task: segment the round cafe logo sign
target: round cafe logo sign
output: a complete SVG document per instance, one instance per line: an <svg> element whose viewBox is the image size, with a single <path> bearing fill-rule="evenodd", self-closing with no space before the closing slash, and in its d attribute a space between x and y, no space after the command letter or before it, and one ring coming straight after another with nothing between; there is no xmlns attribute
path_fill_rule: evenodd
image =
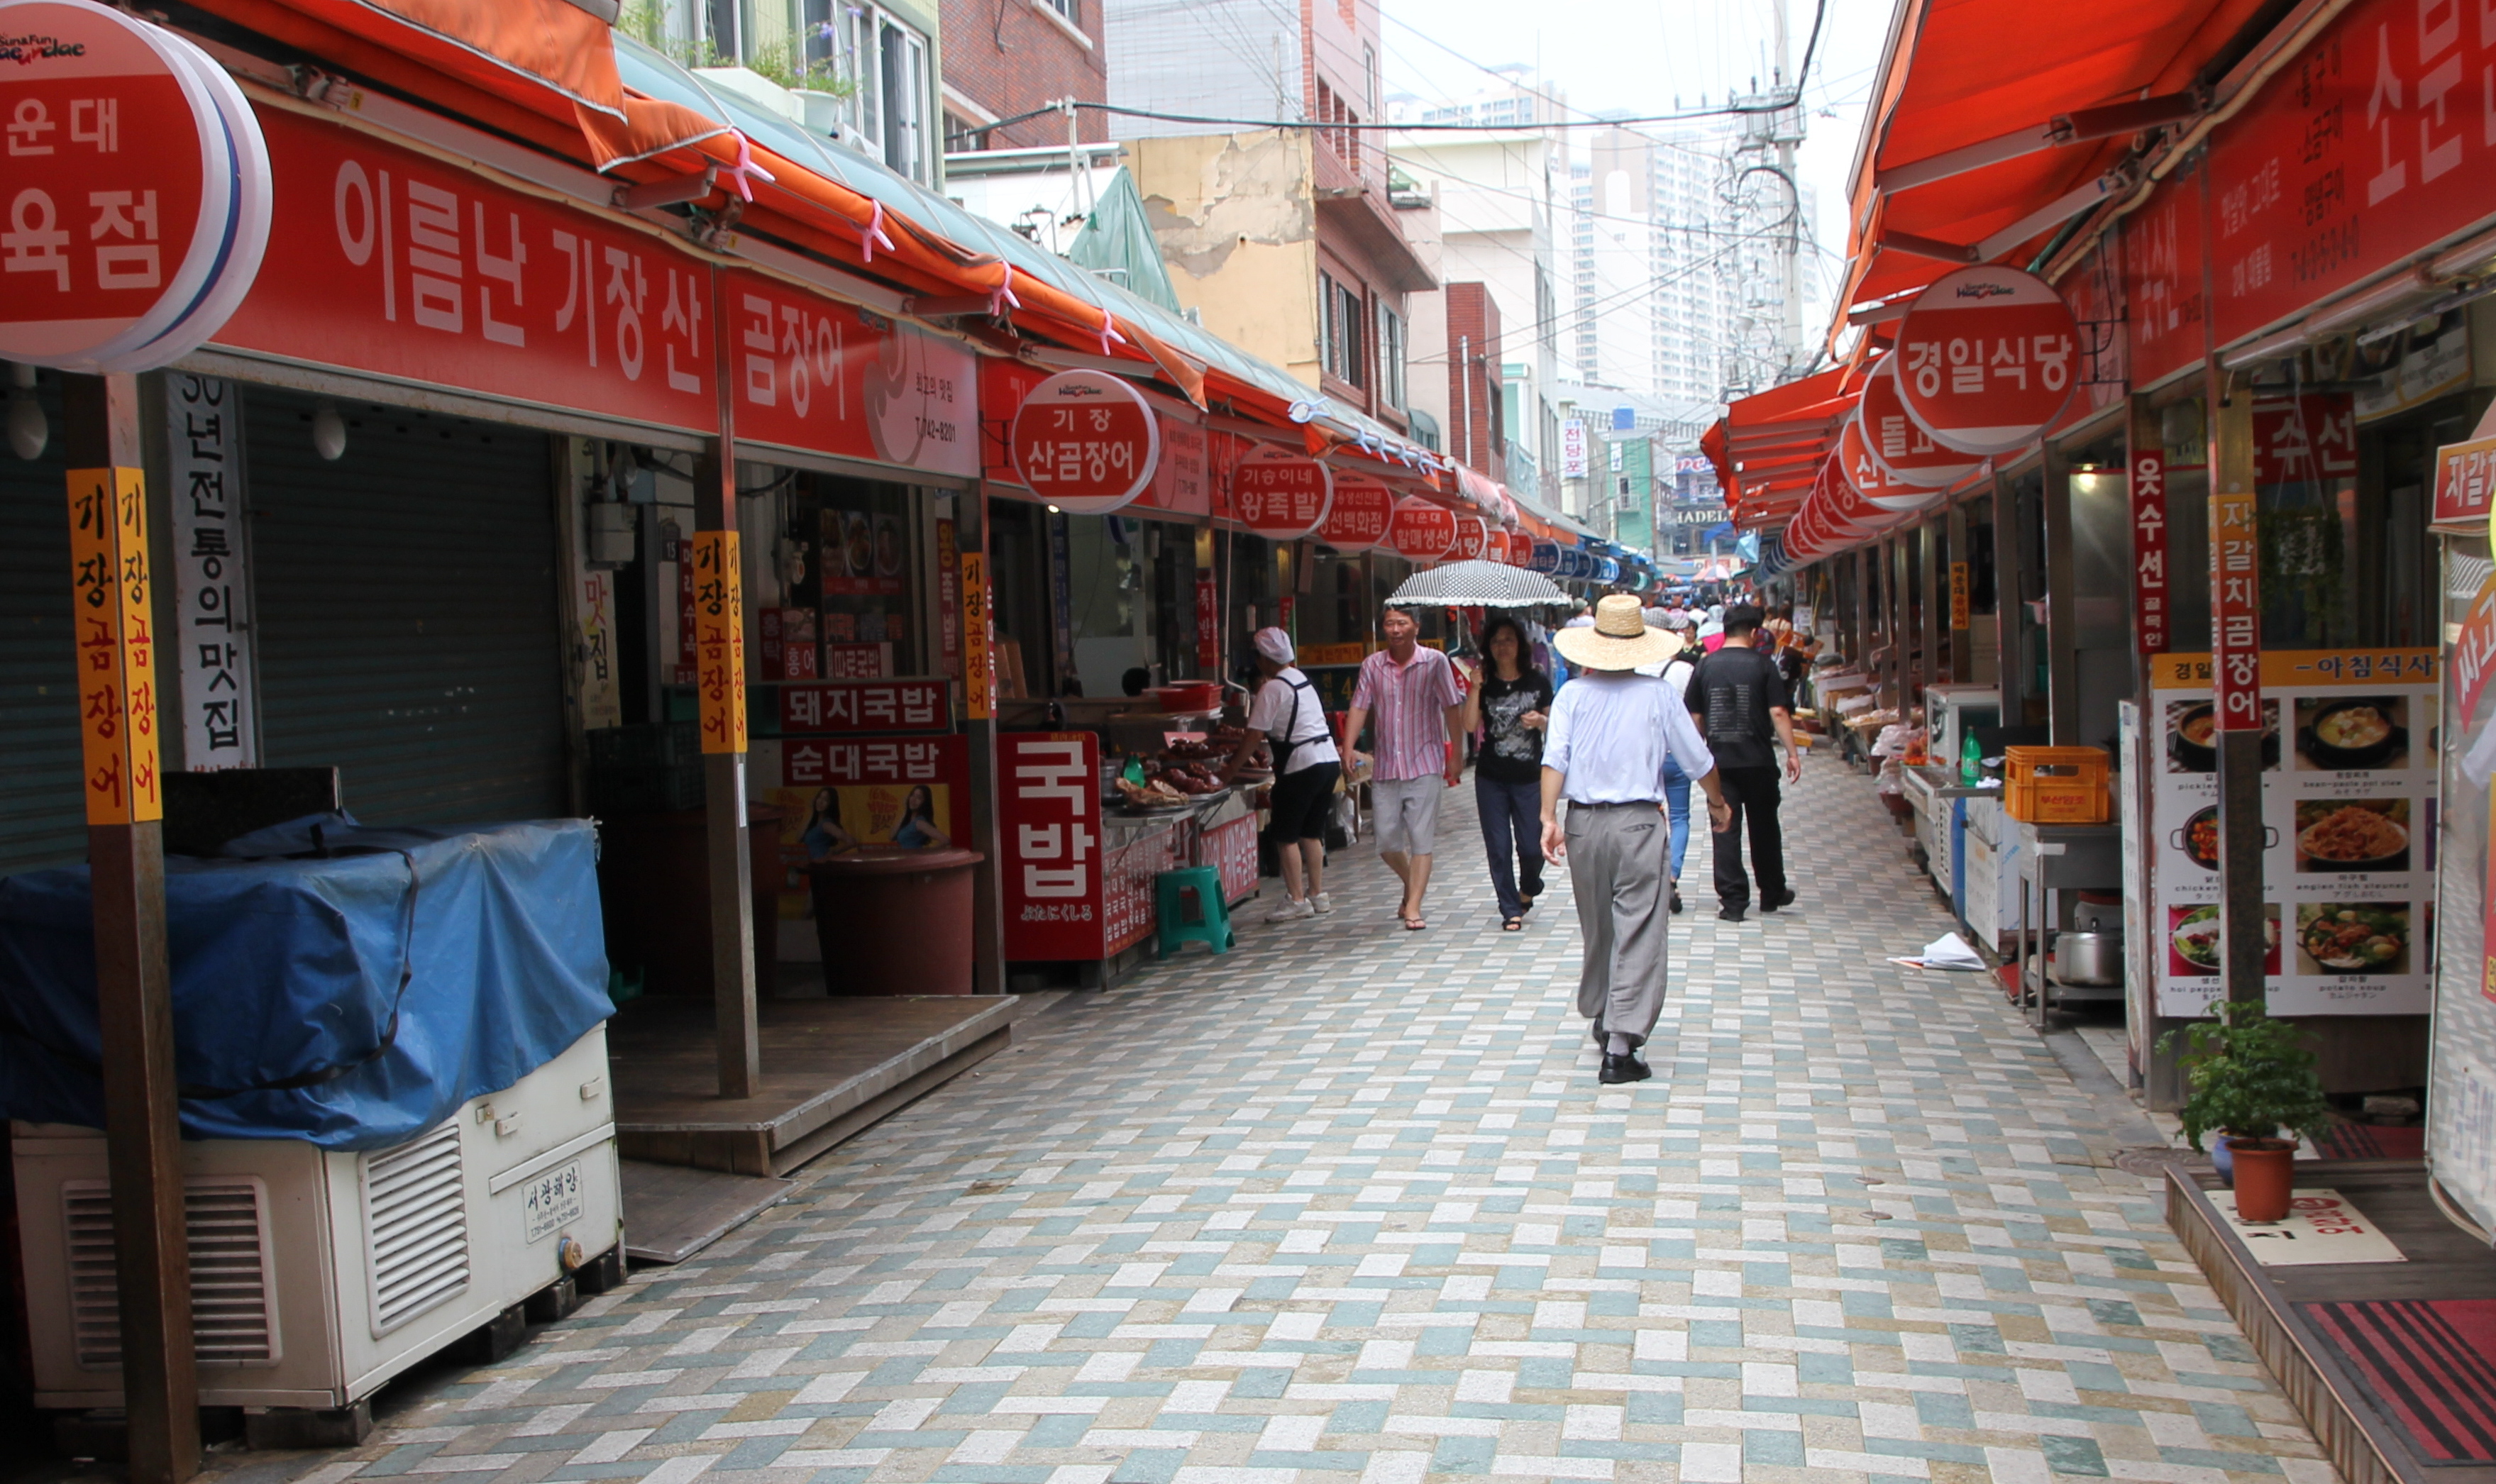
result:
<svg viewBox="0 0 2496 1484"><path fill-rule="evenodd" d="M272 195L265 145L248 103L222 68L190 42L121 12L62 0L0 0L0 358L83 373L134 372L163 366L188 354L221 327L251 287L267 238Z"/></svg>

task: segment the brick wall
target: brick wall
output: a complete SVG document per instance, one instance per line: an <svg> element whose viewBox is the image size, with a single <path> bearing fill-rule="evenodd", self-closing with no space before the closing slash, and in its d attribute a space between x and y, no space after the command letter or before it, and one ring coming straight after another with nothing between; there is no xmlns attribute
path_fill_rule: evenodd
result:
<svg viewBox="0 0 2496 1484"><path fill-rule="evenodd" d="M1445 289L1447 334L1445 350L1449 415L1443 451L1464 462L1492 480L1503 480L1501 395L1500 319L1498 308L1485 283L1449 283ZM1470 437L1466 426L1468 396L1470 400Z"/></svg>
<svg viewBox="0 0 2496 1484"><path fill-rule="evenodd" d="M1075 0L1077 27L1091 44L1088 48L1036 0L941 0L943 84L998 118L1010 118L1071 96L1082 101L1107 102L1108 88L1103 0ZM1053 113L986 132L985 142L953 139L945 145L949 151L1058 145L1067 142L1064 117ZM1094 109L1078 112L1079 139L1093 142L1109 139L1107 116ZM963 125L979 123L950 108Z"/></svg>

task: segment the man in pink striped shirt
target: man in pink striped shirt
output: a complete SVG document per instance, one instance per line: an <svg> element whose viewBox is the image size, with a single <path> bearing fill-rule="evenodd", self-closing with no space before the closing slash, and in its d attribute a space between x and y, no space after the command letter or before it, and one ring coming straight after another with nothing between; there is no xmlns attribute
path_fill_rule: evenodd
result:
<svg viewBox="0 0 2496 1484"><path fill-rule="evenodd" d="M1366 724L1375 721L1376 746L1371 786L1380 854L1406 888L1397 913L1408 931L1423 931L1422 902L1431 872L1436 820L1442 789L1461 781L1462 694L1451 665L1443 653L1419 645L1419 624L1409 612L1389 607L1381 622L1387 647L1364 660L1346 722L1342 750L1348 759Z"/></svg>

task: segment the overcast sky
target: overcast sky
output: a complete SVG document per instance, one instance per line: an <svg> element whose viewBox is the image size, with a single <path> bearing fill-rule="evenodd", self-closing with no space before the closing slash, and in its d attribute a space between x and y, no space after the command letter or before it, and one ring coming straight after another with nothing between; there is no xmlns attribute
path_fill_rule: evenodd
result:
<svg viewBox="0 0 2496 1484"><path fill-rule="evenodd" d="M1425 98L1464 98L1495 82L1482 69L1518 62L1538 69L1576 110L1655 114L1690 107L1768 82L1777 0L1549 0L1520 5L1514 0L1383 0L1387 23L1384 70L1389 93L1407 92ZM1863 109L1891 14L1891 0L1827 0L1822 34L1805 81L1809 136L1799 154L1799 173L1817 195L1824 282L1833 278L1844 250L1844 202ZM1799 63L1815 17L1813 0L1782 0L1790 6L1791 55Z"/></svg>

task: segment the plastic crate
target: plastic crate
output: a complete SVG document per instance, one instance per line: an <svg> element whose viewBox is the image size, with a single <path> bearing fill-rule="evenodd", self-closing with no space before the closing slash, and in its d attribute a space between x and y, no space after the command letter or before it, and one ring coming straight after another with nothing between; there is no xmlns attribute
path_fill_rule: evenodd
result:
<svg viewBox="0 0 2496 1484"><path fill-rule="evenodd" d="M699 729L697 723L675 723L646 724L593 729L586 732L590 767L594 770L634 769L700 764Z"/></svg>
<svg viewBox="0 0 2496 1484"><path fill-rule="evenodd" d="M2035 824L2090 824L2106 822L2111 818L2110 755L2098 747L2015 746L2006 749L2004 770L2004 809L2012 819Z"/></svg>

